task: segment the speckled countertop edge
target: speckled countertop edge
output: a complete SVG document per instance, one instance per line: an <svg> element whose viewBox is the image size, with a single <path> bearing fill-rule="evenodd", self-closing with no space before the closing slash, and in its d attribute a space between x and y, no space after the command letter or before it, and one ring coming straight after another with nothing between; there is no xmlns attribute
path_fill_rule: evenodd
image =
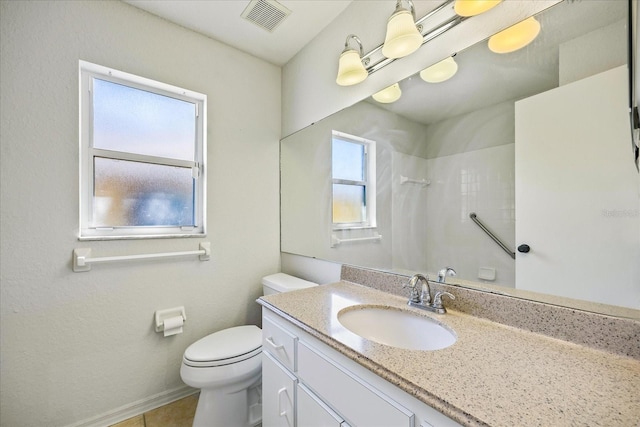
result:
<svg viewBox="0 0 640 427"><path fill-rule="evenodd" d="M458 340L451 348L435 351L402 350L365 340L349 332L334 320L339 309L356 304L373 304L408 309L404 298L352 283L341 282L289 293L262 297L259 302L351 359L461 424L471 426L578 425L636 425L640 423L640 361L612 354L475 317L453 310L441 317L422 312L418 315L433 317L457 332Z"/></svg>
<svg viewBox="0 0 640 427"><path fill-rule="evenodd" d="M478 317L484 318L492 321L582 345L634 358L640 360L640 320L618 317L570 308L555 304L533 301L508 295L503 295L455 285L430 282L433 293L443 289L457 296L454 301L446 301L447 307ZM406 297L409 293L401 287L409 278L405 275L383 272L351 266L343 265L341 271L342 280L359 284L396 295Z"/></svg>

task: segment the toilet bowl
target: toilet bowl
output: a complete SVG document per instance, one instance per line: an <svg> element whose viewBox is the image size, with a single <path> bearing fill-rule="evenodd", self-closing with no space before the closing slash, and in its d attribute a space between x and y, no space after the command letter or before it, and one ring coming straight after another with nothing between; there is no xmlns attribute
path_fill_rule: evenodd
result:
<svg viewBox="0 0 640 427"><path fill-rule="evenodd" d="M201 390L192 427L253 427L261 424L261 362L262 338L261 329L254 325L245 325L228 328L208 335L192 344L185 350L180 371L181 378L185 384ZM280 272L263 278L263 290L265 295L290 291L318 285Z"/></svg>
<svg viewBox="0 0 640 427"><path fill-rule="evenodd" d="M257 425L261 420L260 394L261 374L261 329L254 325L247 325L227 329L208 335L189 346L184 353L180 372L183 382L192 387L201 389L193 425L199 427L227 426L250 427Z"/></svg>

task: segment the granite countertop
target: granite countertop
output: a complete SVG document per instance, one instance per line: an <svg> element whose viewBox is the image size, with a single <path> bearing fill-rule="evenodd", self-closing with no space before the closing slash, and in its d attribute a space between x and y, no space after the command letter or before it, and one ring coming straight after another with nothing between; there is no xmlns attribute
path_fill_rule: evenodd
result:
<svg viewBox="0 0 640 427"><path fill-rule="evenodd" d="M406 299L364 286L343 281L288 293L265 296L259 299L260 304L280 315L343 354L430 406L463 425L476 426L640 426L640 361L515 328L451 310L443 316L406 306ZM414 311L420 315L432 317L455 332L458 340L450 347L434 351L407 350L379 344L362 338L345 329L336 319L340 309L359 304L381 305Z"/></svg>

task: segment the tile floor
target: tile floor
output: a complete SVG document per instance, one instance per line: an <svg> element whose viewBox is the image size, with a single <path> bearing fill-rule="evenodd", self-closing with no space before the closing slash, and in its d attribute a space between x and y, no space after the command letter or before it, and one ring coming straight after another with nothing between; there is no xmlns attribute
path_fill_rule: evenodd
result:
<svg viewBox="0 0 640 427"><path fill-rule="evenodd" d="M112 426L110 427L191 427L192 425L198 398L198 393L155 409Z"/></svg>

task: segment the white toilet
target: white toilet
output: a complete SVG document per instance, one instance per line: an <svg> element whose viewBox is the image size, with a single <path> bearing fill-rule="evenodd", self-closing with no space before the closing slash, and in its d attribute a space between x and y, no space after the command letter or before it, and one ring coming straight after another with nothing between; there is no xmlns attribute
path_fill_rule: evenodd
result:
<svg viewBox="0 0 640 427"><path fill-rule="evenodd" d="M201 389L194 420L193 427L252 427L261 423L261 356L262 342L261 329L254 325L244 325L230 328L213 333L193 343L185 350L180 371L183 382L192 387ZM262 282L264 295L291 291L318 285L283 273L277 273L263 278Z"/></svg>

